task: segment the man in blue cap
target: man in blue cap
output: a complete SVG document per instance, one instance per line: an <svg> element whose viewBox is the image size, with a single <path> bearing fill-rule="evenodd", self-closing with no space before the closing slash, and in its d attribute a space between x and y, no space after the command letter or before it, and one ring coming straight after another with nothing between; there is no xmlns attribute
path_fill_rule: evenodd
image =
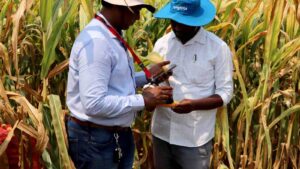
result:
<svg viewBox="0 0 300 169"><path fill-rule="evenodd" d="M154 113L152 123L153 145L155 169L208 169L209 167L216 116L217 108L228 104L232 96L233 90L233 83L232 79L233 69L231 53L227 44L215 35L205 30L202 26L207 24L213 20L217 11L209 0L171 0L168 4L155 14L155 17L161 19L170 19L171 23L172 31L158 40L155 45L154 50L177 67L173 71L173 76L169 77L169 82L173 90L173 99L179 103L173 104L172 108L162 107L157 107Z"/></svg>

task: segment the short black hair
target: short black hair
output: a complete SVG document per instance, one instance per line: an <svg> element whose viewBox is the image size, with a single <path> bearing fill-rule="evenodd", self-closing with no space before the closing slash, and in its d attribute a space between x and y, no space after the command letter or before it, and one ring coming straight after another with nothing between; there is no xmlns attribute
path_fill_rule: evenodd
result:
<svg viewBox="0 0 300 169"><path fill-rule="evenodd" d="M110 8L114 6L114 5L107 2L103 0L101 0L101 3L103 7Z"/></svg>

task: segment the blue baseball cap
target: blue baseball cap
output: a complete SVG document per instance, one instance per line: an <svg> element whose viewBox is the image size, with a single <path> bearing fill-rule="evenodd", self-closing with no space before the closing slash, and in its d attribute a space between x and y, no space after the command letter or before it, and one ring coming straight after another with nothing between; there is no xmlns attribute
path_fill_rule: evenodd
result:
<svg viewBox="0 0 300 169"><path fill-rule="evenodd" d="M156 13L154 15L156 18L161 19L170 19L182 24L190 26L202 26L207 24L213 20L216 14L216 9L212 3L208 0L171 0L167 5L162 8Z"/></svg>

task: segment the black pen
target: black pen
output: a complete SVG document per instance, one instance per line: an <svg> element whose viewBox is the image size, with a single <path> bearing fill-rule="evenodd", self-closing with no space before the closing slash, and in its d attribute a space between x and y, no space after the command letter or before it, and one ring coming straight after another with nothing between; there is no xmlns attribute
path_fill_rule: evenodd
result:
<svg viewBox="0 0 300 169"><path fill-rule="evenodd" d="M194 58L194 62L198 61L197 60L197 55L195 53Z"/></svg>

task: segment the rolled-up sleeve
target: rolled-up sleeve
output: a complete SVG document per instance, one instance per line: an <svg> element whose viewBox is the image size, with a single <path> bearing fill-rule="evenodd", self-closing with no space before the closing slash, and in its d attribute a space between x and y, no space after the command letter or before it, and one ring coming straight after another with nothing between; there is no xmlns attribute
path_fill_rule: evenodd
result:
<svg viewBox="0 0 300 169"><path fill-rule="evenodd" d="M223 105L225 105L229 103L232 97L233 93L233 78L232 80L233 74L233 66L231 53L229 47L224 43L223 43L220 48L216 60L215 69L216 89L215 94L217 94L221 97L223 101Z"/></svg>
<svg viewBox="0 0 300 169"><path fill-rule="evenodd" d="M142 87L149 82L147 80L145 74L142 70L141 72L136 72L135 74L135 78L137 87Z"/></svg>

